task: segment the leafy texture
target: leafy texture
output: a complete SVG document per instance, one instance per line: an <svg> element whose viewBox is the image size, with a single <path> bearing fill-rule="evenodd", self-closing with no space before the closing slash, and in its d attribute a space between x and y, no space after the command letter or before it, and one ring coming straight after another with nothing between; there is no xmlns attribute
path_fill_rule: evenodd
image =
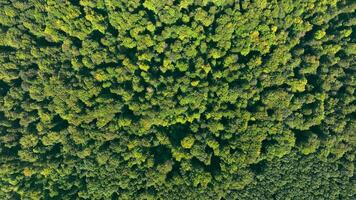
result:
<svg viewBox="0 0 356 200"><path fill-rule="evenodd" d="M218 199L355 199L354 161L355 151L355 53L355 2L350 0L311 0L307 1L275 0L74 0L67 1L54 0L1 0L0 8L0 199Z"/></svg>

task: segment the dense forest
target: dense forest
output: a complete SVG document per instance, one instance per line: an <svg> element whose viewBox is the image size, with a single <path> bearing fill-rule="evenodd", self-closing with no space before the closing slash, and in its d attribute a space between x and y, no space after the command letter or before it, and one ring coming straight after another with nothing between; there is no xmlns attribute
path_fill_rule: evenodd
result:
<svg viewBox="0 0 356 200"><path fill-rule="evenodd" d="M355 158L356 148L356 97L355 92L356 76L356 1L350 0L26 0L0 0L0 200L43 200L81 199L96 200L236 200L300 200L304 199L349 200L356 198Z"/></svg>

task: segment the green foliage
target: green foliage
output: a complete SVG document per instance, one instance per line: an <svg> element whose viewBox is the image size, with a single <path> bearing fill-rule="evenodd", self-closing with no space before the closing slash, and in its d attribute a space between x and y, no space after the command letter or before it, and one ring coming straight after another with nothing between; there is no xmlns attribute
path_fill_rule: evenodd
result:
<svg viewBox="0 0 356 200"><path fill-rule="evenodd" d="M193 145L195 140L194 137L190 136L188 136L184 138L183 139L181 142L182 147L188 149L190 149Z"/></svg>
<svg viewBox="0 0 356 200"><path fill-rule="evenodd" d="M78 1L42 0L2 0L0 4L0 199L205 199L353 199L356 194L354 188L355 127L355 17L355 3L348 0L293 1L289 0L272 1L194 0L82 0Z"/></svg>

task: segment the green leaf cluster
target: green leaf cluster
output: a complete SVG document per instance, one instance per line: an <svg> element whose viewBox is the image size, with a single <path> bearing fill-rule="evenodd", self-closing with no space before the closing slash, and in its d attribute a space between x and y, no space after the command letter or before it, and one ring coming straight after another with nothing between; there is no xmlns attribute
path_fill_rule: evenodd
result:
<svg viewBox="0 0 356 200"><path fill-rule="evenodd" d="M302 1L280 0L95 0L1 0L0 5L0 199L143 199L323 199L354 199L355 195L355 99L355 12L356 4L350 0L316 0Z"/></svg>

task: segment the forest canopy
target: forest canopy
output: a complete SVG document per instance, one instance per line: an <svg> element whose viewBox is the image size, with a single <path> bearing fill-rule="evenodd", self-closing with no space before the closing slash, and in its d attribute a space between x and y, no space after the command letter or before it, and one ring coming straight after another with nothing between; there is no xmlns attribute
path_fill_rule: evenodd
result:
<svg viewBox="0 0 356 200"><path fill-rule="evenodd" d="M355 73L356 35L355 1L349 0L65 0L0 0L0 200L98 199L199 200L304 199L355 199L356 193L355 165L356 129Z"/></svg>

